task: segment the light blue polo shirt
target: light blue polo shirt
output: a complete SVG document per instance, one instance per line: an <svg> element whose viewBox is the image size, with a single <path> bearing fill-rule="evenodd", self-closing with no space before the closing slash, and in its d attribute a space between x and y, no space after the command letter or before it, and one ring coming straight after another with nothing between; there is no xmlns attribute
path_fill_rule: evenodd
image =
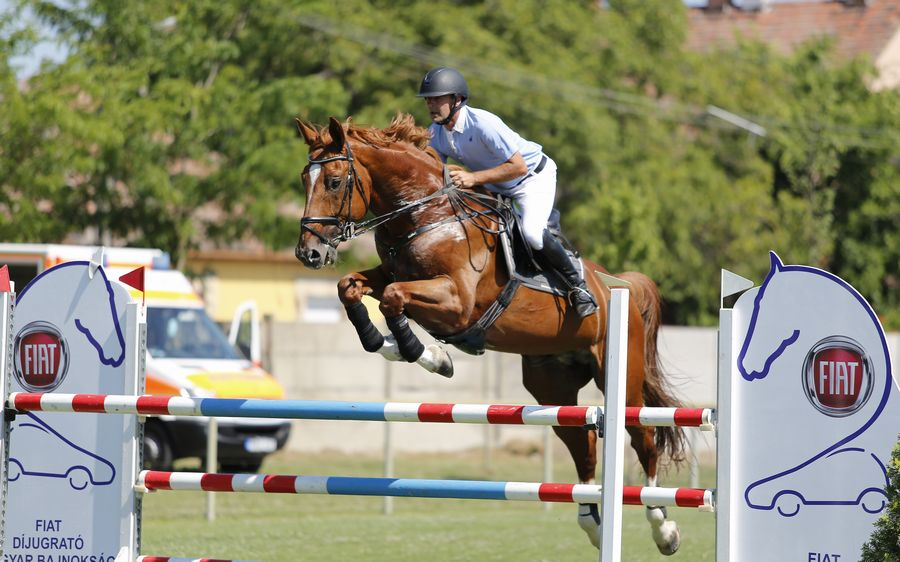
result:
<svg viewBox="0 0 900 562"><path fill-rule="evenodd" d="M531 172L540 164L543 146L523 138L509 127L497 116L487 111L463 105L458 112L459 117L451 132L434 122L429 128L431 135L431 145L441 156L445 162L449 156L473 171L479 171L495 167L507 161L515 152L520 152ZM497 192L503 192L517 185L525 176L498 184L485 184L486 189Z"/></svg>

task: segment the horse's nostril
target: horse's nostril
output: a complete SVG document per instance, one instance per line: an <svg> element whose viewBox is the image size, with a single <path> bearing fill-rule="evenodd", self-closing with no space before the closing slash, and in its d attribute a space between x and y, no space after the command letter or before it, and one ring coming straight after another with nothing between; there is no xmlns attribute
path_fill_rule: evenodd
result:
<svg viewBox="0 0 900 562"><path fill-rule="evenodd" d="M308 267L318 268L322 266L322 254L319 249L311 248L305 248L299 245L295 249L295 255L298 260Z"/></svg>

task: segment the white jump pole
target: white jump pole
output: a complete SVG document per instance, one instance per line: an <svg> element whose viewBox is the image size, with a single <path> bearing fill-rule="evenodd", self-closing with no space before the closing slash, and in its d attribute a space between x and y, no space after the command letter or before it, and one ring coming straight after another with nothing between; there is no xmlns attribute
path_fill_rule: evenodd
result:
<svg viewBox="0 0 900 562"><path fill-rule="evenodd" d="M753 287L753 282L722 268L721 275L720 305L718 337L717 377L716 464L716 548L715 560L723 562L733 559L731 539L732 483L736 466L731 462L733 458L733 421L736 417L734 410L732 379L736 362L738 340L735 330L733 308L725 308L725 299Z"/></svg>
<svg viewBox="0 0 900 562"><path fill-rule="evenodd" d="M604 395L605 403L603 422L603 472L601 514L601 539L600 562L617 562L621 561L622 533L622 519L624 474L625 409L627 366L628 320L629 290L614 287L611 291L607 326L606 371Z"/></svg>
<svg viewBox="0 0 900 562"><path fill-rule="evenodd" d="M205 462L207 471L218 471L218 419L214 417L209 417L207 427L207 446ZM216 520L216 503L215 492L208 492L206 496L206 517L207 521L212 522Z"/></svg>
<svg viewBox="0 0 900 562"><path fill-rule="evenodd" d="M139 302L126 303L125 313L125 371L129 385L124 391L142 394L145 390L146 354L146 310ZM136 558L140 551L140 520L142 512L142 498L137 494L126 496L125 506L130 506L128 515L129 523L121 528L119 545L123 545L117 559L127 554L129 560ZM142 467L142 443L136 439L136 434L140 434L139 428L133 427L130 431L123 425L123 433L131 438L133 446L124 448L125 453L121 462L123 478L130 480L136 479Z"/></svg>
<svg viewBox="0 0 900 562"><path fill-rule="evenodd" d="M5 398L9 393L9 379L12 367L12 333L14 298L12 292L0 292L0 390ZM5 534L8 461L9 449L9 434L10 424L6 419L6 406L5 401L0 410L0 552L2 552L6 543Z"/></svg>
<svg viewBox="0 0 900 562"><path fill-rule="evenodd" d="M733 310L724 308L720 311L718 355L717 425L716 478L716 561L730 561L731 549L729 530L729 518L731 507L731 472L733 468L730 462L732 452L731 435L732 416L731 389L732 382L730 378L734 356L731 348L733 344Z"/></svg>

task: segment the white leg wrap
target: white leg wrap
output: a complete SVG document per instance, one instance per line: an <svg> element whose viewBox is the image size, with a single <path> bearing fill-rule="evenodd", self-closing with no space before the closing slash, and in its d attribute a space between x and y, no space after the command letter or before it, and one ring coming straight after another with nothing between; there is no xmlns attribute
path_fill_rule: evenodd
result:
<svg viewBox="0 0 900 562"><path fill-rule="evenodd" d="M580 504L578 507L578 524L587 535L592 545L599 550L601 546L602 531L600 522L599 511L599 506L590 504Z"/></svg>
<svg viewBox="0 0 900 562"><path fill-rule="evenodd" d="M400 353L394 336L389 334L384 339L384 344L376 351L389 361L404 361Z"/></svg>
<svg viewBox="0 0 900 562"><path fill-rule="evenodd" d="M440 346L436 344L428 344L425 348L422 354L415 362L428 371L436 373L449 378L453 376L453 364L450 355ZM384 344L376 351L389 361L400 361L405 362L400 352L394 336L390 334L384 337Z"/></svg>

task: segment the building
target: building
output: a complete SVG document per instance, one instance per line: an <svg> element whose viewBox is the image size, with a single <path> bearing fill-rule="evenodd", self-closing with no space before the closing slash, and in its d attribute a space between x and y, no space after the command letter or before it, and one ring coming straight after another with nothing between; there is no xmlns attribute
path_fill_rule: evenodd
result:
<svg viewBox="0 0 900 562"><path fill-rule="evenodd" d="M740 37L760 40L786 52L802 43L821 36L834 37L837 55L847 58L868 55L880 74L871 84L873 90L897 88L900 84L900 0L687 0L689 19L688 46L700 50L730 45Z"/></svg>
<svg viewBox="0 0 900 562"><path fill-rule="evenodd" d="M255 249L203 249L189 252L185 261L185 273L193 280L195 287L204 299L206 310L214 320L224 323L230 321L234 312L243 301L254 300L261 317L269 317L273 322L334 323L346 320L343 307L337 297L337 283L342 273L335 268L307 269L296 259L290 250L273 252L259 247ZM358 240L341 247L342 253L352 253L358 257L374 253L374 242L370 235ZM366 297L365 302L374 320L382 318L375 300Z"/></svg>

